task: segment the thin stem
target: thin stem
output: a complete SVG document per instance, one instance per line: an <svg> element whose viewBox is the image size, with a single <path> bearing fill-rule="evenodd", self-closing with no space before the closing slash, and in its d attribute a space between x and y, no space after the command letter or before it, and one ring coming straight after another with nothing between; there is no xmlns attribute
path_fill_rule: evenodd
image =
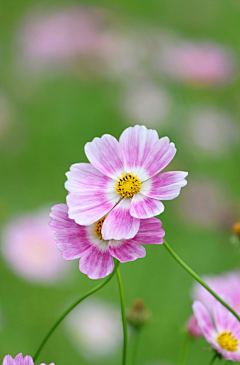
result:
<svg viewBox="0 0 240 365"><path fill-rule="evenodd" d="M221 356L216 352L215 353L209 364L210 365L212 365L217 357L220 357L221 360Z"/></svg>
<svg viewBox="0 0 240 365"><path fill-rule="evenodd" d="M187 332L186 332L184 337L182 341L182 343L179 354L177 365L183 365L186 359L187 355L187 353L189 345L190 337Z"/></svg>
<svg viewBox="0 0 240 365"><path fill-rule="evenodd" d="M184 263L184 262L173 250L165 240L164 241L164 245L169 252L180 265L196 280L209 292L224 306L240 321L240 318L238 314L224 301L202 280L188 265Z"/></svg>
<svg viewBox="0 0 240 365"><path fill-rule="evenodd" d="M133 341L132 350L132 363L130 364L135 365L136 363L136 358L138 346L140 334L140 330L139 329L135 329L137 330L134 330L133 338L132 343Z"/></svg>
<svg viewBox="0 0 240 365"><path fill-rule="evenodd" d="M73 309L81 302L89 296L102 288L109 282L116 272L118 268L119 262L120 261L115 260L115 266L113 271L105 280L95 287L82 296L78 299L71 305L67 308L55 323L45 337L39 347L34 357L33 358L34 362L35 362L45 344L54 331L61 322L67 315Z"/></svg>
<svg viewBox="0 0 240 365"><path fill-rule="evenodd" d="M127 347L127 325L125 313L125 306L124 299L123 288L120 273L119 269L118 267L116 271L118 282L120 295L121 307L122 320L123 328L124 339L123 344L123 352L122 365L126 365Z"/></svg>

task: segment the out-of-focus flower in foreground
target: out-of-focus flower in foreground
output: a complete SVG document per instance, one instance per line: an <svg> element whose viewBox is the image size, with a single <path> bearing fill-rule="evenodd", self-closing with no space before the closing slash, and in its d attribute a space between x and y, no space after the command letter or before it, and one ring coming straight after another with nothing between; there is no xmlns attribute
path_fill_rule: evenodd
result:
<svg viewBox="0 0 240 365"><path fill-rule="evenodd" d="M81 353L84 356L88 359L99 362L101 357L105 357L110 355L121 345L122 337L122 330L120 313L115 307L107 303L95 300L85 303L78 307L71 313L67 319L67 329L69 334L68 338L73 340L75 345Z"/></svg>
<svg viewBox="0 0 240 365"><path fill-rule="evenodd" d="M3 228L2 235L2 246L1 248L2 254L6 261L14 272L25 279L34 282L51 283L59 279L66 273L67 265L61 258L52 235L52 231L49 225L49 218L47 210L41 210L41 211L31 214L24 215L14 219Z"/></svg>
<svg viewBox="0 0 240 365"><path fill-rule="evenodd" d="M219 275L213 276L203 277L204 282L218 295L224 295L231 299L232 304L232 308L236 311L240 311L240 271L235 271ZM207 308L210 313L212 313L214 305L217 301L204 287L197 283L193 286L193 291L192 295L194 300L199 301Z"/></svg>
<svg viewBox="0 0 240 365"><path fill-rule="evenodd" d="M192 337L195 338L202 337L203 335L201 330L198 324L196 317L192 315L193 316L190 316L186 324L187 333Z"/></svg>
<svg viewBox="0 0 240 365"><path fill-rule="evenodd" d="M201 329L206 340L210 343L212 347L216 350L227 360L237 361L240 362L240 324L237 318L234 317L232 313L221 304L219 302L215 302L212 309L210 313L204 305L200 302L195 301L193 305L193 309L195 317L197 318L198 324Z"/></svg>
<svg viewBox="0 0 240 365"><path fill-rule="evenodd" d="M176 198L179 194L182 187L188 183L185 179L188 173L179 171L160 173L170 162L176 153L175 145L166 137L159 139L158 134L155 130L149 130L144 126L128 127L121 135L119 142L112 136L107 134L90 142L85 145L85 152L91 164L81 163L71 165L70 172L66 173L68 179L65 186L69 193L67 197L67 204L69 208L69 217L82 225L88 225L92 224L108 214L102 226L102 235L104 240L118 239L117 240L133 238L138 232L140 225L140 219L150 218L163 212L165 207L160 200L168 200Z"/></svg>
<svg viewBox="0 0 240 365"><path fill-rule="evenodd" d="M11 355L6 355L3 360L3 364L1 365L34 365L34 364L33 360L31 356L27 355L24 358L21 352L14 358L13 359ZM53 362L48 365L55 365ZM45 363L41 363L40 365L46 365Z"/></svg>
<svg viewBox="0 0 240 365"><path fill-rule="evenodd" d="M140 227L138 233L134 238L127 240L111 240L107 241L102 238L102 227L105 217L88 226L84 226L77 224L74 220L69 218L67 205L63 204L59 204L52 207L52 211L50 214L51 220L50 225L56 232L54 235L58 248L61 252L64 259L69 260L80 259L79 266L80 271L87 275L92 279L99 279L105 277L113 271L114 265L113 256L121 262L126 262L135 260L146 256L146 250L138 243L149 244L162 244L165 233L162 227L161 221L154 217L140 221Z"/></svg>
<svg viewBox="0 0 240 365"><path fill-rule="evenodd" d="M168 75L173 78L180 81L194 85L204 87L209 87L226 83L232 80L235 70L235 60L231 53L223 47L209 42L204 43L182 42L181 41L175 44L167 44L163 47L159 56L159 68Z"/></svg>

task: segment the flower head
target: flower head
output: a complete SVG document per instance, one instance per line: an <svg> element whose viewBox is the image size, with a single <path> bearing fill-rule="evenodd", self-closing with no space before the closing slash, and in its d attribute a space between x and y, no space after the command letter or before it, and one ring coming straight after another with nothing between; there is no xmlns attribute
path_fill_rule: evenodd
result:
<svg viewBox="0 0 240 365"><path fill-rule="evenodd" d="M136 125L125 130L120 137L119 143L112 135L104 135L100 138L96 138L85 145L85 152L91 164L81 163L71 165L70 172L66 173L68 179L65 186L69 193L67 197L67 204L69 208L69 217L81 225L90 225L107 215L102 227L102 235L104 240L111 240L132 239L137 233L140 226L140 219L152 218L164 211L164 205L160 200L169 200L178 196L182 187L187 183L185 179L188 173L179 171L160 173L169 163L173 158L176 152L175 145L169 141L168 137L159 138L157 132L153 130L149 130L144 126Z"/></svg>
<svg viewBox="0 0 240 365"><path fill-rule="evenodd" d="M121 262L133 261L139 258L145 257L146 253L145 248L140 245L139 242L146 244L162 244L165 233L162 228L162 223L156 218L152 218L141 220L139 230L136 236L132 239L112 240L103 240L101 228L106 218L101 218L96 222L88 226L79 225L74 220L69 218L67 205L63 204L59 204L52 207L52 211L50 214L51 220L50 225L56 232L54 235L58 248L61 252L63 258L67 260L72 260L81 258L78 269L92 279L99 279L108 275L113 271L114 265L113 256Z"/></svg>
<svg viewBox="0 0 240 365"><path fill-rule="evenodd" d="M4 357L2 365L34 365L34 364L33 360L31 356L27 355L24 358L22 354L23 353L19 353L15 358L14 360L11 355L7 355ZM48 365L55 365L53 362ZM45 365L47 364L43 363L39 365Z"/></svg>
<svg viewBox="0 0 240 365"><path fill-rule="evenodd" d="M237 361L240 362L240 324L238 320L234 317L232 313L221 304L219 302L215 302L213 306L213 312L210 314L206 307L200 302L194 302L193 306L193 310L198 322L199 327L200 327L205 338L212 346L216 350L227 360Z"/></svg>

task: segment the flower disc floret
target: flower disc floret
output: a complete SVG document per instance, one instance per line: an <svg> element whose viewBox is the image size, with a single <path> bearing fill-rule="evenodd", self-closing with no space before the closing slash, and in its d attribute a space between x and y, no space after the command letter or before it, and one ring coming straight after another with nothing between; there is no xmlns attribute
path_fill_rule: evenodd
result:
<svg viewBox="0 0 240 365"><path fill-rule="evenodd" d="M223 331L222 333L218 335L217 339L220 346L225 350L235 352L233 351L237 351L238 347L238 339L233 336L232 333L232 332Z"/></svg>
<svg viewBox="0 0 240 365"><path fill-rule="evenodd" d="M125 172L121 174L122 176L120 179L118 176L118 180L116 186L115 184L115 189L117 193L121 195L121 198L127 198L127 197L131 198L137 193L140 191L141 183L142 182L138 179L137 175L133 175L133 173L127 173Z"/></svg>
<svg viewBox="0 0 240 365"><path fill-rule="evenodd" d="M104 217L100 219L96 222L94 224L94 231L96 236L101 240L103 240L102 234L101 232L103 223L106 218L106 216L104 216Z"/></svg>

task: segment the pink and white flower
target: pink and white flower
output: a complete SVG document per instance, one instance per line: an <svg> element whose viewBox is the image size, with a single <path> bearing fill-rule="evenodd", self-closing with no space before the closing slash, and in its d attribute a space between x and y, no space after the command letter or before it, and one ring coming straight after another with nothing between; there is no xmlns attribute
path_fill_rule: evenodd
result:
<svg viewBox="0 0 240 365"><path fill-rule="evenodd" d="M4 357L2 365L34 365L34 362L31 356L27 355L24 358L22 354L23 353L19 353L15 358L14 360L11 355L7 355ZM55 365L53 362L48 365ZM47 364L43 363L39 365L45 365Z"/></svg>
<svg viewBox="0 0 240 365"><path fill-rule="evenodd" d="M108 275L113 271L114 265L113 257L123 263L145 257L146 251L144 247L139 244L139 242L146 244L162 244L165 233L162 227L161 221L154 217L139 221L139 230L136 236L132 239L112 240L104 240L101 231L105 217L101 218L96 222L87 226L77 224L74 220L69 218L67 205L63 204L54 205L50 214L51 220L50 225L56 232L53 236L57 243L57 246L65 260L72 260L81 258L79 264L79 270L92 279L98 279L103 278Z"/></svg>
<svg viewBox="0 0 240 365"><path fill-rule="evenodd" d="M12 270L18 275L31 282L36 282L50 284L55 282L65 275L68 268L66 264L62 259L56 247L55 241L52 236L52 231L49 225L49 220L48 211L44 209L31 214L24 215L11 220L2 230L2 244L1 249L2 255Z"/></svg>
<svg viewBox="0 0 240 365"><path fill-rule="evenodd" d="M158 215L164 211L164 205L160 200L168 200L176 198L179 194L182 187L188 183L185 179L188 173L179 171L159 173L170 163L176 152L175 143L170 143L169 138L165 137L159 139L158 134L155 130L149 130L144 126L128 127L121 135L119 142L112 136L107 134L90 142L85 145L85 152L91 164L78 163L71 166L70 171L66 174L68 179L64 185L69 192L67 199L67 204L69 208L69 217L81 225L90 225L107 215L102 228L103 240L120 239L132 239L137 233L140 226L140 219L146 219Z"/></svg>
<svg viewBox="0 0 240 365"><path fill-rule="evenodd" d="M216 350L227 360L237 361L240 362L240 324L236 317L219 302L214 303L211 314L204 305L200 302L196 301L193 305L193 310L199 326L206 340L210 343L212 347Z"/></svg>

